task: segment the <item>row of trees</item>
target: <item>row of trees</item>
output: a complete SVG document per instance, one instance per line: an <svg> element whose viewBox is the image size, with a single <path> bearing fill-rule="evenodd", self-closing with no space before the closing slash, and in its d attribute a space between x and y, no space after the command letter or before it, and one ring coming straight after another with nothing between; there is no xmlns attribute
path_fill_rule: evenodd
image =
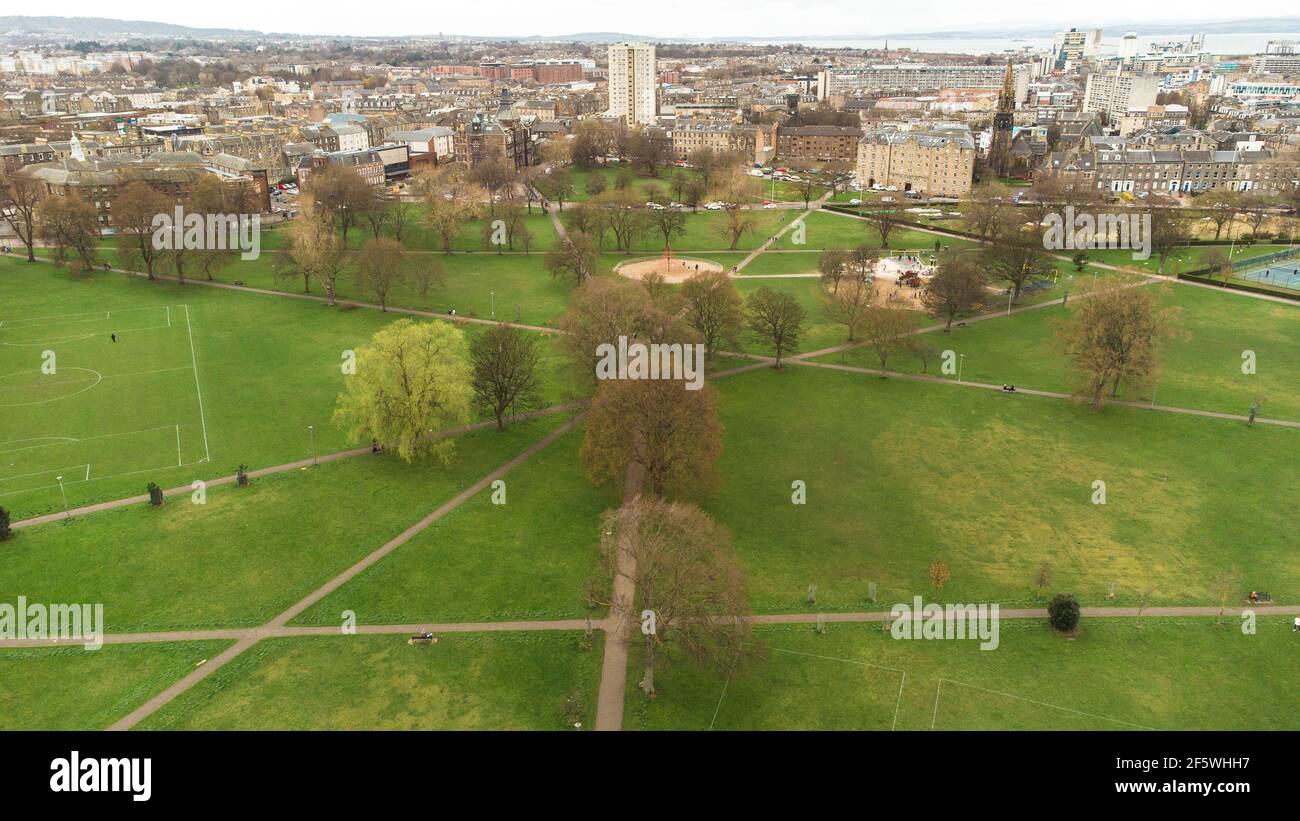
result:
<svg viewBox="0 0 1300 821"><path fill-rule="evenodd" d="M716 341L738 330L741 298L725 275L715 274L690 280L680 293L668 288L658 279L589 278L575 289L571 304L561 320L564 347L576 375L596 388L587 413L581 454L587 473L594 483L622 488L630 474L644 476L644 491L604 517L601 540L607 573L588 590L592 604L605 603L630 622L642 625L644 674L639 685L648 696L655 694L655 672L662 656L675 654L722 669L735 669L748 647L746 580L728 533L688 499L714 484L722 436L716 392L707 383L699 390L687 390L682 381L663 379L595 379L599 345L616 343L620 337L649 344L702 344L705 339ZM635 590L629 601L608 593L625 579Z"/></svg>

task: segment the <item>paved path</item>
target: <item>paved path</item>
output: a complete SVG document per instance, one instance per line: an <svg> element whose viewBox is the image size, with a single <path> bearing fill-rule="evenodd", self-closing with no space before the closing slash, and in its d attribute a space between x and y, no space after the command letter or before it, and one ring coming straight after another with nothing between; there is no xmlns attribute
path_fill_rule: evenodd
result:
<svg viewBox="0 0 1300 821"><path fill-rule="evenodd" d="M551 432L395 537L269 621L263 628L273 629L286 627L287 622L363 571L480 492L575 427L581 417L576 417ZM146 702L112 725L108 729L121 730L130 729L261 640L259 634L253 633L239 638L235 644Z"/></svg>
<svg viewBox="0 0 1300 821"><path fill-rule="evenodd" d="M572 631L591 629L609 632L624 628L623 620L612 615L600 620L567 619L466 622L356 625L356 633L363 635L414 635L422 632L447 633ZM263 639L329 636L346 636L339 625L262 627L160 631L132 633L111 633L104 636L104 644L130 644L217 640L258 641ZM1219 606L1196 605L1192 606L1108 607L1081 607L1081 615L1090 618L1127 618L1150 617L1185 618L1218 617ZM753 614L746 617L752 624L816 624L819 619L826 623L862 623L887 621L890 617L889 610L844 612ZM1245 609L1253 610L1259 615L1300 616L1300 605L1254 604L1243 601L1233 603L1223 610L1226 617ZM49 639L0 640L0 648L6 649L79 646L80 642ZM1000 608L998 617L1017 620L1047 618L1047 608Z"/></svg>
<svg viewBox="0 0 1300 821"><path fill-rule="evenodd" d="M1105 405L1117 406L1226 420L1249 422L1249 418L1244 415L1210 411L1106 398ZM1001 385L954 379L924 374L888 372L889 379L950 385L996 391L1002 393ZM793 365L881 376L878 369L803 360L792 358L786 361ZM1017 387L1009 396L1025 395L1070 400L1078 398L1068 393ZM1300 422L1296 421L1256 417L1255 423L1296 429L1300 429Z"/></svg>
<svg viewBox="0 0 1300 821"><path fill-rule="evenodd" d="M618 551L618 567L614 579L597 702L595 729L599 731L616 731L622 728L629 647L634 628L632 613L635 592L634 583L636 565L631 553L623 548L627 540L635 536L630 521L625 521L620 536ZM626 506L640 497L645 476L639 465L632 464L626 474L621 515L627 518L630 514Z"/></svg>
<svg viewBox="0 0 1300 821"><path fill-rule="evenodd" d="M787 223L783 228L764 242L761 246L750 253L739 263L735 266L735 270L729 275L736 276L754 259L766 251L795 225L809 216L813 210L820 210L821 205L832 195L828 190L824 195L811 205L803 210L801 214Z"/></svg>
<svg viewBox="0 0 1300 821"><path fill-rule="evenodd" d="M51 513L18 521L11 524L14 529L49 523L68 518L148 502L148 493L72 508L65 512ZM309 467L319 463L326 463L373 453L370 445L253 470L247 473L250 479ZM520 414L512 418L516 420L529 419L581 408L585 402L571 402ZM496 427L495 418L469 425L438 431L436 438L456 436L473 431ZM232 474L215 478L203 480L208 488L233 484L236 480L236 475ZM192 493L194 489L190 484L163 490L164 498Z"/></svg>

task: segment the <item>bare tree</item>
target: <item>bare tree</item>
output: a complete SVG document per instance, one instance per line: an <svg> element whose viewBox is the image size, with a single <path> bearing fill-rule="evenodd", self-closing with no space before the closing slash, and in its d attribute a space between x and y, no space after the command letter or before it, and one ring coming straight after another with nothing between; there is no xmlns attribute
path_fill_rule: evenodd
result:
<svg viewBox="0 0 1300 821"><path fill-rule="evenodd" d="M1160 294L1153 286L1136 287L1104 282L1098 286L1085 288L1085 298L1071 301L1070 316L1057 326L1057 342L1075 369L1076 393L1087 398L1096 410L1102 407L1105 390L1110 385L1112 397L1117 395L1122 380L1140 388L1152 382L1159 367L1159 341L1176 333L1178 308L1158 309Z"/></svg>
<svg viewBox="0 0 1300 821"><path fill-rule="evenodd" d="M123 184L114 204L113 211L114 226L117 230L117 241L119 256L123 267L130 268L139 266L151 280L156 279L155 265L163 250L154 242L155 218L162 213L172 220L173 200L145 181L136 179ZM174 238L169 238L171 245L182 245ZM183 230L185 226L176 226L177 231Z"/></svg>
<svg viewBox="0 0 1300 821"><path fill-rule="evenodd" d="M782 353L796 351L807 312L793 296L762 287L750 295L746 303L750 329L768 343L775 353L775 368L780 370Z"/></svg>
<svg viewBox="0 0 1300 821"><path fill-rule="evenodd" d="M686 308L685 320L702 338L706 347L706 354L711 358L719 342L725 340L736 343L745 321L745 304L734 284L724 271L697 274L686 281L681 288Z"/></svg>
<svg viewBox="0 0 1300 821"><path fill-rule="evenodd" d="M743 661L751 648L749 620L742 615L749 610L744 572L733 547L729 533L692 504L644 498L604 516L602 547L610 578L626 578L635 587L631 602L611 602L623 617L643 627L643 676L639 686L647 696L655 696L655 674L662 656L679 650L691 663L713 666L720 672L730 672Z"/></svg>
<svg viewBox="0 0 1300 821"><path fill-rule="evenodd" d="M386 311L389 297L392 290L407 281L411 262L410 256L399 241L386 237L377 237L367 241L357 254L356 267L358 284L370 291L379 302L382 311Z"/></svg>
<svg viewBox="0 0 1300 821"><path fill-rule="evenodd" d="M37 227L36 218L36 210L43 194L39 182L24 174L16 172L7 175L0 179L0 215L26 248L28 262L33 262L35 258L34 251Z"/></svg>
<svg viewBox="0 0 1300 821"><path fill-rule="evenodd" d="M660 497L670 488L678 493L712 487L714 480L714 467L722 446L722 429L718 414L716 392L707 383L698 390L689 390L681 379L608 379L600 382L589 408L585 425L582 458L590 477L599 484L622 482L630 465L638 465L644 470L649 490Z"/></svg>
<svg viewBox="0 0 1300 821"><path fill-rule="evenodd" d="M470 359L473 369L473 389L477 403L493 412L499 430L505 430L505 415L531 409L540 402L540 384L538 369L540 354L537 337L509 324L498 324L472 338L470 345Z"/></svg>
<svg viewBox="0 0 1300 821"><path fill-rule="evenodd" d="M891 355L902 347L905 339L913 331L911 319L902 299L892 294L882 303L872 304L867 307L861 320L862 338L876 353L880 366L880 377L885 379L888 359Z"/></svg>
<svg viewBox="0 0 1300 821"><path fill-rule="evenodd" d="M93 206L76 196L56 196L42 199L36 209L36 223L38 236L48 245L52 247L52 258L56 265L69 265L75 272L82 273L92 270L97 262L97 242L100 236L97 212Z"/></svg>
<svg viewBox="0 0 1300 821"><path fill-rule="evenodd" d="M847 330L847 342L854 341L858 330L866 320L870 309L875 302L875 291L873 285L857 277L843 280L833 287L824 289L821 294L822 308L824 314L831 321L845 326Z"/></svg>
<svg viewBox="0 0 1300 821"><path fill-rule="evenodd" d="M1212 581L1214 591L1220 605L1218 620L1221 625L1227 607L1236 592L1240 589L1242 582L1242 574L1235 565L1217 572Z"/></svg>
<svg viewBox="0 0 1300 821"><path fill-rule="evenodd" d="M566 239L559 242L546 253L543 264L552 277L558 279L567 278L573 280L575 285L580 285L595 273L599 255L590 236L584 232L569 231Z"/></svg>
<svg viewBox="0 0 1300 821"><path fill-rule="evenodd" d="M945 319L945 334L949 331L955 318L977 310L985 298L986 293L982 274L979 268L977 256L967 253L949 252L940 259L937 270L921 293L921 300L930 316Z"/></svg>

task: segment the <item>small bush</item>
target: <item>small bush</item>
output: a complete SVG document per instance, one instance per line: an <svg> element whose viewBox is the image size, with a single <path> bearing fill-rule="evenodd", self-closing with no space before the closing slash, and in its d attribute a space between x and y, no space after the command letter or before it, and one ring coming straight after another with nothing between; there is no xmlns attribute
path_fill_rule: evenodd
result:
<svg viewBox="0 0 1300 821"><path fill-rule="evenodd" d="M0 506L0 541L4 541L12 538L13 534L11 526L11 518L9 512L4 508Z"/></svg>
<svg viewBox="0 0 1300 821"><path fill-rule="evenodd" d="M247 474L247 465L241 464L237 467L236 474L236 482L238 486L247 486L249 483L249 478Z"/></svg>
<svg viewBox="0 0 1300 821"><path fill-rule="evenodd" d="M151 506L161 506L164 502L164 496L163 491L155 482L149 482L147 489Z"/></svg>
<svg viewBox="0 0 1300 821"><path fill-rule="evenodd" d="M1048 608L1049 620L1053 628L1064 633L1071 633L1077 628L1080 618L1080 606L1076 598L1070 594L1057 594L1050 602Z"/></svg>

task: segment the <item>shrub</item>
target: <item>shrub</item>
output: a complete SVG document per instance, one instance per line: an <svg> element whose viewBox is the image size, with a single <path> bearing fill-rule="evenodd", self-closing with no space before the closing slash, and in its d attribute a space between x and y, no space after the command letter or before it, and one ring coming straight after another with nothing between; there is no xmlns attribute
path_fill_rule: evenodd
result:
<svg viewBox="0 0 1300 821"><path fill-rule="evenodd" d="M1080 618L1080 606L1074 595L1062 593L1053 597L1048 607L1049 620L1053 628L1061 632L1067 633L1072 632L1077 628Z"/></svg>
<svg viewBox="0 0 1300 821"><path fill-rule="evenodd" d="M151 506L161 506L164 502L164 496L163 491L155 482L149 482L147 489Z"/></svg>
<svg viewBox="0 0 1300 821"><path fill-rule="evenodd" d="M238 486L247 486L249 483L249 478L247 474L247 465L241 464L237 467L236 474L236 482Z"/></svg>
<svg viewBox="0 0 1300 821"><path fill-rule="evenodd" d="M0 506L0 541L4 541L12 538L13 534L11 526L11 518L9 512L4 508Z"/></svg>

